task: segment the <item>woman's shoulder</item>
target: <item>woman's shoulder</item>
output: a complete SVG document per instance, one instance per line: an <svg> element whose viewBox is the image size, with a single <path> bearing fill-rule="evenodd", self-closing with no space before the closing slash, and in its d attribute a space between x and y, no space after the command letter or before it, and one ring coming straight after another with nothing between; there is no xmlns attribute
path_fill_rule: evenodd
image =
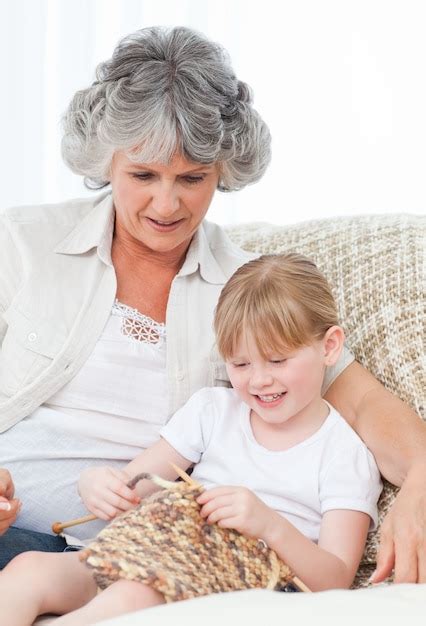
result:
<svg viewBox="0 0 426 626"><path fill-rule="evenodd" d="M24 223L28 224L52 222L62 222L67 221L72 223L76 223L82 219L110 194L102 193L92 197L71 199L58 203L51 203L32 205L25 205L15 206L1 210L0 215L12 223Z"/></svg>

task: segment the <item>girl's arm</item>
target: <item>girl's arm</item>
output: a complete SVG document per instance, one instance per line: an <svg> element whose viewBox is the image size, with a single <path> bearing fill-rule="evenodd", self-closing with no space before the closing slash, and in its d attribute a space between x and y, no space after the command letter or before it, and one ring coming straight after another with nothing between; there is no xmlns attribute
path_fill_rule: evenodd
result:
<svg viewBox="0 0 426 626"><path fill-rule="evenodd" d="M359 364L355 362L346 368L332 384L325 397L345 418L372 451L383 476L397 486L402 486L394 504L382 524L380 545L377 562L377 573L373 581L379 582L385 579L395 566L395 582L426 582L426 551L418 548L426 543L426 484L424 480L426 469L426 425L411 408L385 389L372 375Z"/></svg>
<svg viewBox="0 0 426 626"><path fill-rule="evenodd" d="M79 494L87 508L98 517L105 520L111 519L121 512L134 507L140 500L159 488L150 481L140 481L132 491L126 483L137 474L144 472L156 474L168 480L173 480L177 478L177 474L169 463L173 463L184 470L190 466L191 462L180 455L171 445L161 438L158 442L143 451L122 470L106 466L89 468L82 472L78 485Z"/></svg>
<svg viewBox="0 0 426 626"><path fill-rule="evenodd" d="M185 471L193 463L180 454L164 439L160 437L160 440L145 450L132 460L124 469L127 475L131 478L137 474L143 472L147 472L158 475L167 480L175 480L178 475L171 465L172 463ZM141 481L136 485L135 490L141 498L145 497L151 493L158 490L158 487L149 481Z"/></svg>
<svg viewBox="0 0 426 626"><path fill-rule="evenodd" d="M366 513L349 510L334 510L325 513L322 520L318 545L306 537L289 522L285 518L274 512L279 519L272 520L270 529L265 536L264 540L312 591L318 591L336 588L348 588L352 583L359 565L365 546L370 521L370 517Z"/></svg>
<svg viewBox="0 0 426 626"><path fill-rule="evenodd" d="M231 486L213 488L202 493L196 500L202 505L201 514L210 523L215 523L224 528L232 528L247 536L263 539L312 591L316 591L334 588L348 588L353 580L364 550L370 519L366 513L350 510L333 510L325 513L322 520L318 545L306 537L287 520L269 507L247 488Z"/></svg>

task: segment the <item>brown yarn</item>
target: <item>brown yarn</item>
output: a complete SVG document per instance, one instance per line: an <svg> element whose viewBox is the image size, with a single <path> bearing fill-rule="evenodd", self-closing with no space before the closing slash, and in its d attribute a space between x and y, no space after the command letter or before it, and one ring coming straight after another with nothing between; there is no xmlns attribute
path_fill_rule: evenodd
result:
<svg viewBox="0 0 426 626"><path fill-rule="evenodd" d="M279 589L292 581L293 575L291 571L263 541L248 538L234 530L220 528L217 524L208 524L200 515L200 506L196 501L203 488L182 482L172 483L148 474L143 474L138 477L149 478L164 489L147 498L136 508L126 512L113 520L81 554L81 558L92 569L98 586L103 589L119 579L134 580L151 586L164 595L167 602L192 598L212 593L257 588Z"/></svg>

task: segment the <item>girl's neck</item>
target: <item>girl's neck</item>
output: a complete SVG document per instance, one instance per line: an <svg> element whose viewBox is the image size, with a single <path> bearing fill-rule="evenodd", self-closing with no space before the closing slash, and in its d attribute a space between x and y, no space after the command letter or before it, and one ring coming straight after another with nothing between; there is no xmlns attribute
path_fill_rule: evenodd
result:
<svg viewBox="0 0 426 626"><path fill-rule="evenodd" d="M253 410L250 411L250 422L253 435L258 443L262 446L272 451L283 451L293 447L303 442L313 435L320 429L330 413L330 409L327 403L320 397L318 401L312 404L303 411L282 423L272 424L265 421Z"/></svg>

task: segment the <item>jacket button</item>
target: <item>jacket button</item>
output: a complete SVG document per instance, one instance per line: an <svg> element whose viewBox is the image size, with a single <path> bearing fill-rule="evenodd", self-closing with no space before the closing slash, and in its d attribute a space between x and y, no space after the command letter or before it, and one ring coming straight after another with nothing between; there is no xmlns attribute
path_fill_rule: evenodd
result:
<svg viewBox="0 0 426 626"><path fill-rule="evenodd" d="M34 332L29 333L29 334L27 338L29 342L34 342L37 338L37 334Z"/></svg>

